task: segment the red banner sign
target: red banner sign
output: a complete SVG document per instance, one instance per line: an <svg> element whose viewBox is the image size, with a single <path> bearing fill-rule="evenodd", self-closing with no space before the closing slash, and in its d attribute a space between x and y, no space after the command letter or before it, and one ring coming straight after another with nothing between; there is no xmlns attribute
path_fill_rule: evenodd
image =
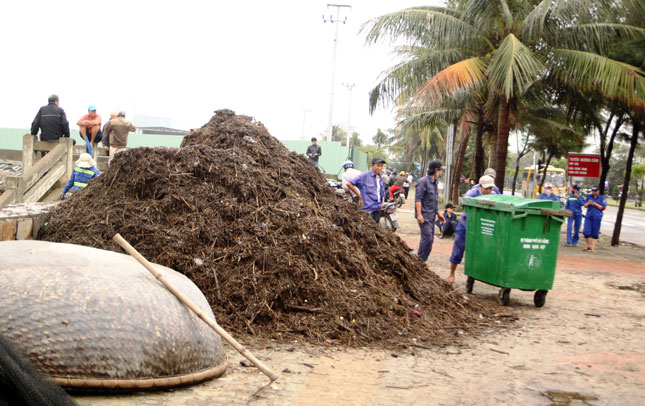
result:
<svg viewBox="0 0 645 406"><path fill-rule="evenodd" d="M600 177L601 169L601 157L597 154L576 154L570 153L568 156L568 176L573 177L590 177L595 178Z"/></svg>

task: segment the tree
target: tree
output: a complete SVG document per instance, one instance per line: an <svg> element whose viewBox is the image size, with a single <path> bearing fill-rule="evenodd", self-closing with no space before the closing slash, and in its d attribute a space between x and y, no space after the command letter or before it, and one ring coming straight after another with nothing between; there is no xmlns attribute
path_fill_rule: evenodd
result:
<svg viewBox="0 0 645 406"><path fill-rule="evenodd" d="M373 143L380 147L387 144L389 138L386 133L385 133L379 128L378 127L377 133L374 135L372 139Z"/></svg>
<svg viewBox="0 0 645 406"><path fill-rule="evenodd" d="M512 186L512 195L515 195L515 191L516 187L517 179L520 167L520 162L522 158L532 150L532 137L531 133L527 131L522 138L522 145L520 150L520 144L518 141L517 146L518 150L517 155L514 174Z"/></svg>
<svg viewBox="0 0 645 406"><path fill-rule="evenodd" d="M347 133L338 125L333 125L332 128L332 141L342 142L341 143L341 145L346 146L347 144Z"/></svg>
<svg viewBox="0 0 645 406"><path fill-rule="evenodd" d="M615 18L616 9L634 8L642 16L643 2L638 0L573 0L513 1L454 0L446 7L420 7L408 9L378 17L364 26L368 43L373 43L384 37L394 42L403 40L411 45L397 48L407 59L384 73L383 79L370 93L370 108L393 101L400 105L406 103L415 95L440 101L450 97L457 91L472 91L485 82L491 91L487 103L497 105L497 135L495 151L495 166L498 174L505 174L509 135L518 101L530 96L535 83L546 82L555 87L566 87L583 92L594 91L606 99L619 100L630 105L642 104L645 93L645 82L638 67L610 58L607 53L610 44L619 40L639 40L645 38L645 30L635 25L626 24ZM497 176L496 185L503 190L504 176Z"/></svg>
<svg viewBox="0 0 645 406"><path fill-rule="evenodd" d="M358 132L353 132L351 136L350 143L351 146L357 147L361 147L362 145L362 141Z"/></svg>

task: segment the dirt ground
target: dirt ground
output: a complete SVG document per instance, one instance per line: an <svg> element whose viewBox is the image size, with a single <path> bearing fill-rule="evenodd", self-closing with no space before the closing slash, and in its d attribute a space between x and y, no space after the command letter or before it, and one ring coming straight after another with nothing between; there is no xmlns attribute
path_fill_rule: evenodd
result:
<svg viewBox="0 0 645 406"><path fill-rule="evenodd" d="M253 397L254 392L269 380L256 369L240 365L243 358L228 346L230 366L225 376L203 384L175 390L114 396L77 396L78 403L89 406L244 404L261 405L486 405L513 404L540 405L645 405L645 348L643 344L645 320L645 249L632 246L609 247L608 238L602 237L596 254L585 253L580 249L561 246L554 286L543 308L535 309L531 292L512 291L509 308L500 307L500 313L514 313L520 318L512 327L503 330L497 329L475 338L467 338L449 347L427 349L429 342L403 351L317 347L298 343L257 345L248 347L272 369L281 373L279 380ZM448 262L453 239L436 239L428 266L444 278L448 275ZM400 212L400 236L415 249L420 235L412 214L411 198ZM495 302L498 288L475 282L473 295ZM460 266L454 287L465 294L465 277Z"/></svg>

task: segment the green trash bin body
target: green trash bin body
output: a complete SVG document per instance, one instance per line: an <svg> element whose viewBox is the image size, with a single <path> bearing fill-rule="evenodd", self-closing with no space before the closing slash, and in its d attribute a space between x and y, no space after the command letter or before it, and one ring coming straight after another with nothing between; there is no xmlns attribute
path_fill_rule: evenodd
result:
<svg viewBox="0 0 645 406"><path fill-rule="evenodd" d="M553 283L559 246L560 230L564 217L541 214L540 209L561 210L559 202L547 200L525 199L517 196L495 195L489 195L473 198L463 198L463 206L467 213L465 265L465 274L477 280L504 288L527 290L551 290Z"/></svg>

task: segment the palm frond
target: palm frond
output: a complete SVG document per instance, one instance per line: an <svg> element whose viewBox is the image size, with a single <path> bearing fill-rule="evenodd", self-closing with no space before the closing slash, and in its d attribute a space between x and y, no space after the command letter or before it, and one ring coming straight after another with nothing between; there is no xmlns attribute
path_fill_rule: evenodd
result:
<svg viewBox="0 0 645 406"><path fill-rule="evenodd" d="M610 48L613 48L617 42L622 42L645 39L645 28L631 25L617 23L603 22L595 22L597 23L579 24L571 25L560 30L557 34L556 40L560 47L562 47L606 54Z"/></svg>
<svg viewBox="0 0 645 406"><path fill-rule="evenodd" d="M426 98L432 100L440 99L445 94L452 94L457 91L474 87L486 79L486 62L483 58L473 57L461 61L447 67L439 72L424 84L413 97L413 102Z"/></svg>
<svg viewBox="0 0 645 406"><path fill-rule="evenodd" d="M535 56L533 52L520 41L512 34L508 34L495 52L488 67L489 86L504 94L507 99L523 92L525 88L537 78L543 67L542 62Z"/></svg>
<svg viewBox="0 0 645 406"><path fill-rule="evenodd" d="M645 72L634 66L614 60L604 56L593 53L576 50L555 48L551 50L554 57L559 58L561 62L554 71L556 77L566 83L574 86L582 91L597 90L607 98L621 100L629 106L642 108L645 103Z"/></svg>

